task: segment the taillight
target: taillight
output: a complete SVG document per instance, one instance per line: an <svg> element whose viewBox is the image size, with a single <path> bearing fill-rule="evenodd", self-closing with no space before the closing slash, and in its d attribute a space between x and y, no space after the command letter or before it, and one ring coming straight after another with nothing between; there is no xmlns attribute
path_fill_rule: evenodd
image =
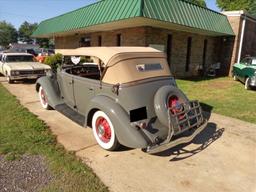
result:
<svg viewBox="0 0 256 192"><path fill-rule="evenodd" d="M169 107L172 114L174 115L178 113L180 113L185 110L184 109L183 105L180 103L179 98L175 95L171 96L168 99L168 107ZM185 115L183 112L182 114L181 114L178 116L179 120L183 119Z"/></svg>
<svg viewBox="0 0 256 192"><path fill-rule="evenodd" d="M173 95L174 96L169 97L168 102L168 107L171 108L177 106L179 104L179 100L177 96Z"/></svg>

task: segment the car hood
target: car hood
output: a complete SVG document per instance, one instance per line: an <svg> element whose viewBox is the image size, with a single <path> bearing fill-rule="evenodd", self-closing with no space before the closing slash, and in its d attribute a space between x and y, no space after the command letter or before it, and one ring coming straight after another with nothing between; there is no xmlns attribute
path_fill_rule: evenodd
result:
<svg viewBox="0 0 256 192"><path fill-rule="evenodd" d="M45 69L50 69L50 66L43 64L42 64L38 62L14 62L13 63L9 63L5 64L9 66L8 67L12 70L30 70Z"/></svg>
<svg viewBox="0 0 256 192"><path fill-rule="evenodd" d="M251 65L250 67L256 70L256 65Z"/></svg>

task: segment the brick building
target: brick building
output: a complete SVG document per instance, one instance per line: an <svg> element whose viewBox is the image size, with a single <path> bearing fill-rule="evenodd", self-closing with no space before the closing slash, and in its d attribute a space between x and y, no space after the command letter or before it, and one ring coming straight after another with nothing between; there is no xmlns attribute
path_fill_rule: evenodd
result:
<svg viewBox="0 0 256 192"><path fill-rule="evenodd" d="M79 9L54 18L43 21L34 33L33 37L38 37L55 38L55 49L75 48L85 46L151 46L166 52L171 69L175 76L194 76L207 70L209 66L217 62L221 63L218 75L225 75L229 73L233 49L233 45L235 37L227 16L199 6L189 3L184 0L164 0L160 1L152 0L104 0Z"/></svg>
<svg viewBox="0 0 256 192"><path fill-rule="evenodd" d="M235 34L234 47L232 55L231 64L235 63L240 61L240 59L248 55L252 56L256 56L256 18L243 11L226 11L228 12L223 12L223 14L227 15L229 21Z"/></svg>

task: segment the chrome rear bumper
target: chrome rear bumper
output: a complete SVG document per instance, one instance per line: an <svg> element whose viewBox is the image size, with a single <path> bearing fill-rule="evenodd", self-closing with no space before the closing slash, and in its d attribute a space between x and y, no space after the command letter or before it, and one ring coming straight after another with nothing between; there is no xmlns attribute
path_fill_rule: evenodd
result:
<svg viewBox="0 0 256 192"><path fill-rule="evenodd" d="M206 126L207 125L207 121L203 118L202 110L200 105L198 101L191 101L189 102L180 104L179 108L183 109L179 113L178 111L172 109L174 109L174 107L168 109L168 114L169 124L168 135L164 141L160 143L152 145L147 147L146 152L152 154L160 152L173 147L180 144L187 143L193 140L195 136L199 134ZM186 131L193 131L192 135L186 136L179 136L184 132ZM178 138L176 139L173 138L177 136Z"/></svg>
<svg viewBox="0 0 256 192"><path fill-rule="evenodd" d="M193 134L189 135L191 136L183 137L179 138L168 143L166 143L164 142L158 145L155 145L147 148L146 152L150 154L153 154L161 152L171 148L178 145L190 142L206 127L207 123L207 121L204 121L204 122L200 127L196 128L196 129Z"/></svg>

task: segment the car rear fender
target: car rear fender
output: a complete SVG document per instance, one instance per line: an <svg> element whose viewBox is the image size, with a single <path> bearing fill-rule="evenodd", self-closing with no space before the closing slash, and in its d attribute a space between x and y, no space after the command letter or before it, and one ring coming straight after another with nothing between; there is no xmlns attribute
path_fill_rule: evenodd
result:
<svg viewBox="0 0 256 192"><path fill-rule="evenodd" d="M56 79L51 77L46 76L39 78L36 82L36 89L37 93L39 91L39 87L42 86L47 96L48 102L51 107L54 108L58 105L63 103L62 99L61 98L59 88Z"/></svg>
<svg viewBox="0 0 256 192"><path fill-rule="evenodd" d="M148 144L145 138L139 129L135 127L131 126L129 116L125 110L118 104L112 99L106 96L97 96L92 99L90 103L87 112L88 110L87 117L91 112L92 111L97 111L94 109L100 110L104 112L108 115L112 122L113 123L117 138L120 143L125 146L133 148L145 148L149 145ZM88 122L86 118L86 121L88 125Z"/></svg>

